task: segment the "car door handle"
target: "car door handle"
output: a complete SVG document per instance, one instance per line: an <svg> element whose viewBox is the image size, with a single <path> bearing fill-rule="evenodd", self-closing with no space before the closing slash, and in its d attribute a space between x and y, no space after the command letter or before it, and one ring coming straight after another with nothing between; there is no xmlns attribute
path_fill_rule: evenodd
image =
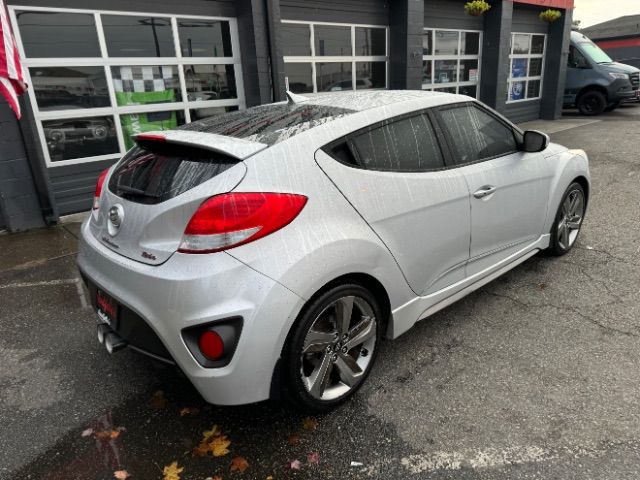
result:
<svg viewBox="0 0 640 480"><path fill-rule="evenodd" d="M483 198L492 194L496 191L496 187L494 186L488 185L482 187L473 194L475 198L479 198L477 199Z"/></svg>

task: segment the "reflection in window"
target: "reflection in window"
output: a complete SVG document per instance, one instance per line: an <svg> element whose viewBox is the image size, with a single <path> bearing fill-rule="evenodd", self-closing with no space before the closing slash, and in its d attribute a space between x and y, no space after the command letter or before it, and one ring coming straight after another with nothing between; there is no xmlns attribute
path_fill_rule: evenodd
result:
<svg viewBox="0 0 640 480"><path fill-rule="evenodd" d="M529 61L529 69L528 76L540 76L542 73L542 58L531 58Z"/></svg>
<svg viewBox="0 0 640 480"><path fill-rule="evenodd" d="M27 58L96 57L101 56L94 16L89 14L17 11L16 16L25 52Z"/></svg>
<svg viewBox="0 0 640 480"><path fill-rule="evenodd" d="M435 37L435 55L458 55L458 36L459 35L457 31L446 31L436 30Z"/></svg>
<svg viewBox="0 0 640 480"><path fill-rule="evenodd" d="M423 86L431 84L433 80L432 75L432 61L430 60L427 60L423 61L423 69L422 82Z"/></svg>
<svg viewBox="0 0 640 480"><path fill-rule="evenodd" d="M177 66L173 65L166 66L115 66L111 68L115 94L118 106L141 105L155 103L176 102L182 100Z"/></svg>
<svg viewBox="0 0 640 480"><path fill-rule="evenodd" d="M397 121L370 131L353 139L359 158L362 167L369 169L408 172L443 168L443 158L435 134L428 118L424 115L417 116Z"/></svg>
<svg viewBox="0 0 640 480"><path fill-rule="evenodd" d="M517 147L513 131L508 127L475 105L467 105L459 107L447 109L440 112L443 125L453 140L452 147L456 163L461 164L471 163L480 160L509 154L516 151Z"/></svg>
<svg viewBox="0 0 640 480"><path fill-rule="evenodd" d="M531 54L541 54L544 52L545 36L543 35L534 35L532 36L531 45Z"/></svg>
<svg viewBox="0 0 640 480"><path fill-rule="evenodd" d="M356 62L356 89L386 88L386 63L382 61L378 62Z"/></svg>
<svg viewBox="0 0 640 480"><path fill-rule="evenodd" d="M459 89L459 94L468 96L474 98L478 97L477 96L477 85L468 85L464 86L460 86Z"/></svg>
<svg viewBox="0 0 640 480"><path fill-rule="evenodd" d="M512 37L513 54L528 54L530 45L530 35L526 34L514 34Z"/></svg>
<svg viewBox="0 0 640 480"><path fill-rule="evenodd" d="M29 69L37 104L40 111L68 109L97 108L110 106L110 101L104 67L33 67Z"/></svg>
<svg viewBox="0 0 640 480"><path fill-rule="evenodd" d="M311 63L285 63L285 82L287 86L287 89L294 93L309 93L313 92L312 67Z"/></svg>
<svg viewBox="0 0 640 480"><path fill-rule="evenodd" d="M281 25L283 42L283 56L311 56L310 31L309 25L303 24L287 24L285 23Z"/></svg>
<svg viewBox="0 0 640 480"><path fill-rule="evenodd" d="M101 15L108 54L112 57L176 57L170 20L167 18L118 15Z"/></svg>
<svg viewBox="0 0 640 480"><path fill-rule="evenodd" d="M429 30L424 33L423 38L423 55L432 55L433 53L433 30Z"/></svg>
<svg viewBox="0 0 640 480"><path fill-rule="evenodd" d="M351 29L348 27L342 27L322 25L314 25L315 39L315 55L320 56L352 56L351 39Z"/></svg>
<svg viewBox="0 0 640 480"><path fill-rule="evenodd" d="M355 27L355 56L386 56L386 30L383 28L367 28Z"/></svg>
<svg viewBox="0 0 640 480"><path fill-rule="evenodd" d="M460 60L460 82L478 82L479 78L478 73L479 72L478 65L478 60Z"/></svg>
<svg viewBox="0 0 640 480"><path fill-rule="evenodd" d="M520 33L514 33L512 36L512 52L510 56L511 65L509 79L507 95L507 101L512 102L536 99L540 98L544 59L544 54L545 36L543 35Z"/></svg>
<svg viewBox="0 0 640 480"><path fill-rule="evenodd" d="M231 39L229 22L218 20L178 19L178 30L182 55L184 57L232 57L232 52Z"/></svg>
<svg viewBox="0 0 640 480"><path fill-rule="evenodd" d="M435 83L448 83L457 81L457 60L435 60Z"/></svg>
<svg viewBox="0 0 640 480"><path fill-rule="evenodd" d="M342 63L316 63L316 81L318 91L328 91L332 92L353 89L352 76L352 64L344 62Z"/></svg>
<svg viewBox="0 0 640 480"><path fill-rule="evenodd" d="M461 55L478 55L480 50L480 32L461 32Z"/></svg>
<svg viewBox="0 0 640 480"><path fill-rule="evenodd" d="M236 98L237 94L235 80L234 65L191 65L184 67L185 80L188 98L188 101L202 101L222 99Z"/></svg>
<svg viewBox="0 0 640 480"><path fill-rule="evenodd" d="M228 112L237 111L239 106L229 106L227 107L212 107L196 109L191 109L190 112L191 121L197 121L202 119L221 115Z"/></svg>
<svg viewBox="0 0 640 480"><path fill-rule="evenodd" d="M126 146L127 150L133 147L135 144L133 137L138 134L151 131L166 130L172 129L185 124L184 111L164 111L162 112L156 112L140 113L120 115L120 120Z"/></svg>
<svg viewBox="0 0 640 480"><path fill-rule="evenodd" d="M119 153L119 147L113 117L107 116L89 117L61 120L48 120L42 122L46 142L50 157L52 162Z"/></svg>

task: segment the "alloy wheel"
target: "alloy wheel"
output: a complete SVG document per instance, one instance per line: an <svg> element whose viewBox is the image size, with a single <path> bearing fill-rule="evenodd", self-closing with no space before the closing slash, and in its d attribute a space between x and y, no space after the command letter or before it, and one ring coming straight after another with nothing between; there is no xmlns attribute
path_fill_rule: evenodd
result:
<svg viewBox="0 0 640 480"><path fill-rule="evenodd" d="M575 242L579 233L584 215L585 207L585 200L583 192L577 189L571 191L566 197L562 207L560 220L557 227L557 240L559 245L563 250L567 250L571 248Z"/></svg>
<svg viewBox="0 0 640 480"><path fill-rule="evenodd" d="M376 342L377 321L372 307L366 300L356 296L344 296L330 304L316 317L307 333L302 347L300 372L303 385L311 396L319 400L334 400L345 395L358 385L364 377L372 358Z"/></svg>

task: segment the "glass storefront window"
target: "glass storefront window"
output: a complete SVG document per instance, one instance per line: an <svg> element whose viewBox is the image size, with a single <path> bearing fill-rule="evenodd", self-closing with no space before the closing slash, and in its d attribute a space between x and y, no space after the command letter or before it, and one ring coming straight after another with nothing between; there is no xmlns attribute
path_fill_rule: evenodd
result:
<svg viewBox="0 0 640 480"><path fill-rule="evenodd" d="M235 73L233 65L190 65L184 67L184 73L188 99L191 102L236 98L237 94L235 82Z"/></svg>
<svg viewBox="0 0 640 480"><path fill-rule="evenodd" d="M512 33L512 52L510 56L511 67L508 81L507 102L515 102L539 99L541 95L541 88L543 76L543 69L545 53L546 36L540 34L518 33Z"/></svg>
<svg viewBox="0 0 640 480"><path fill-rule="evenodd" d="M482 31L425 29L423 37L423 65L422 86L423 90L431 90L455 93L460 93L473 96L477 95L478 91L477 86L480 79L480 47L482 40Z"/></svg>
<svg viewBox="0 0 640 480"><path fill-rule="evenodd" d="M297 93L387 88L387 27L356 25L335 25L283 20L282 25L285 65L285 83L290 91ZM329 56L340 57L328 59Z"/></svg>
<svg viewBox="0 0 640 480"><path fill-rule="evenodd" d="M176 57L170 18L152 17L121 15L102 15L101 17L108 54L112 57Z"/></svg>
<svg viewBox="0 0 640 480"><path fill-rule="evenodd" d="M104 67L93 66L85 67L61 67L31 67L29 71L38 107L40 111L72 109L100 108L110 106L110 101Z"/></svg>
<svg viewBox="0 0 640 480"><path fill-rule="evenodd" d="M163 66L115 66L111 68L117 106L141 105L153 103L178 102L182 101L178 69L176 65L167 65Z"/></svg>
<svg viewBox="0 0 640 480"><path fill-rule="evenodd" d="M351 35L351 31L350 27L322 25L314 25L315 41L315 56L352 56Z"/></svg>
<svg viewBox="0 0 640 480"><path fill-rule="evenodd" d="M311 56L311 36L309 24L287 24L286 23L282 25L282 38L286 40L283 43L283 56Z"/></svg>
<svg viewBox="0 0 640 480"><path fill-rule="evenodd" d="M317 91L327 91L332 92L353 89L352 74L352 63L316 63L316 75Z"/></svg>
<svg viewBox="0 0 640 480"><path fill-rule="evenodd" d="M512 54L528 54L530 45L530 35L526 34L512 34Z"/></svg>
<svg viewBox="0 0 640 480"><path fill-rule="evenodd" d="M49 120L42 122L46 144L52 162L119 153L118 141L113 116L99 116L97 117L83 117L71 119L55 120Z"/></svg>
<svg viewBox="0 0 640 480"><path fill-rule="evenodd" d="M386 88L386 62L356 62L356 89Z"/></svg>
<svg viewBox="0 0 640 480"><path fill-rule="evenodd" d="M369 28L355 27L355 56L386 56L386 30L383 28Z"/></svg>
<svg viewBox="0 0 640 480"><path fill-rule="evenodd" d="M28 93L46 166L56 166L120 158L132 144L132 135L152 130L174 128L189 121L245 107L242 85L236 18L187 17L180 15L155 15L95 10L91 11L51 8L20 8L9 6L9 15L16 29L19 50L23 57Z"/></svg>
<svg viewBox="0 0 640 480"><path fill-rule="evenodd" d="M19 28L26 58L101 57L96 26L93 14L58 12L30 11L16 11L15 15Z"/></svg>
<svg viewBox="0 0 640 480"><path fill-rule="evenodd" d="M182 19L177 19L182 57L233 57L230 30L229 22L216 20Z"/></svg>
<svg viewBox="0 0 640 480"><path fill-rule="evenodd" d="M310 93L314 91L312 73L312 63L285 63L285 75L288 90L294 93Z"/></svg>

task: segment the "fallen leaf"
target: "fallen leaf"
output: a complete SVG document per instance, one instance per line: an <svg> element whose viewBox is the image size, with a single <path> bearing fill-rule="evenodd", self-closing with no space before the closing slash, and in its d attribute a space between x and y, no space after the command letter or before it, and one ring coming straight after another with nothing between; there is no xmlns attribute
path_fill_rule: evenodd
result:
<svg viewBox="0 0 640 480"><path fill-rule="evenodd" d="M318 425L318 421L315 419L311 417L306 417L303 421L303 428L306 430L314 430L316 429Z"/></svg>
<svg viewBox="0 0 640 480"><path fill-rule="evenodd" d="M270 475L264 480L274 480L274 477Z"/></svg>
<svg viewBox="0 0 640 480"><path fill-rule="evenodd" d="M301 469L302 463L298 460L297 459L289 462L289 467L292 469L296 470L300 470Z"/></svg>
<svg viewBox="0 0 640 480"><path fill-rule="evenodd" d="M81 437L87 437L93 434L94 432L95 431L91 428L88 428L81 433Z"/></svg>
<svg viewBox="0 0 640 480"><path fill-rule="evenodd" d="M228 448L231 442L227 438L226 436L219 436L213 438L210 443L210 450L214 457L227 455L229 452Z"/></svg>
<svg viewBox="0 0 640 480"><path fill-rule="evenodd" d="M118 430L107 430L103 431L95 432L95 437L99 439L113 439L117 438L120 434L121 432Z"/></svg>
<svg viewBox="0 0 640 480"><path fill-rule="evenodd" d="M158 390L160 391L155 392L151 399L149 403L150 408L157 410L164 409L167 404L167 400L162 390Z"/></svg>
<svg viewBox="0 0 640 480"><path fill-rule="evenodd" d="M297 435L290 435L287 439L287 443L290 445L294 445L299 443L300 441L300 437Z"/></svg>
<svg viewBox="0 0 640 480"><path fill-rule="evenodd" d="M244 457L238 456L239 457L234 457L231 462L230 470L233 471L238 471L242 473L243 472L249 467L249 463L248 462Z"/></svg>
<svg viewBox="0 0 640 480"><path fill-rule="evenodd" d="M184 469L184 467L178 467L177 461L173 461L170 465L164 467L163 472L163 480L180 480L180 474Z"/></svg>
<svg viewBox="0 0 640 480"><path fill-rule="evenodd" d="M125 470L119 470L114 472L114 477L119 480L125 480L130 477L130 474Z"/></svg>
<svg viewBox="0 0 640 480"><path fill-rule="evenodd" d="M319 463L319 458L320 456L318 452L312 452L307 455L307 462L316 464Z"/></svg>
<svg viewBox="0 0 640 480"><path fill-rule="evenodd" d="M541 290L543 290L547 287L546 283L540 283L536 286Z"/></svg>
<svg viewBox="0 0 640 480"><path fill-rule="evenodd" d="M221 431L219 426L217 425L213 425L211 429L203 432L203 436L205 439L209 439L211 437L216 436L221 434Z"/></svg>
<svg viewBox="0 0 640 480"><path fill-rule="evenodd" d="M187 416L190 415L196 415L200 412L198 408L196 408L185 407L181 409L179 413L181 417Z"/></svg>

